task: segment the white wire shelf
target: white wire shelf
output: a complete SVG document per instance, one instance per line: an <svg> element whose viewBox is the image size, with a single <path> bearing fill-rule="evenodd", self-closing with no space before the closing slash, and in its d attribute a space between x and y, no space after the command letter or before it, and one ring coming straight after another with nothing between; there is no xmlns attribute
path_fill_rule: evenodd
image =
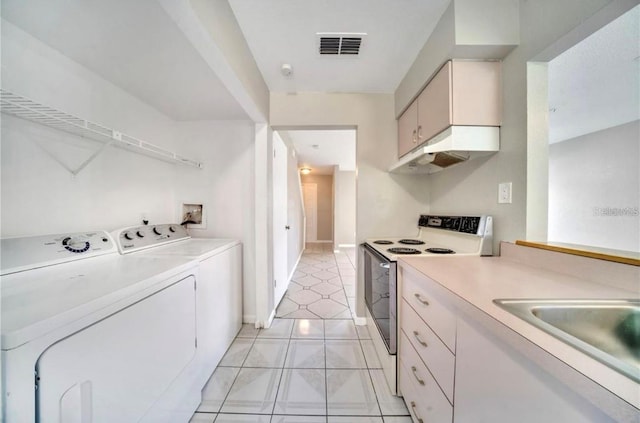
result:
<svg viewBox="0 0 640 423"><path fill-rule="evenodd" d="M0 88L0 108L1 112L76 135L105 143L103 147L72 173L76 174L110 145L164 161L199 168L203 167L201 162L187 158L176 153L126 134L52 108L6 90Z"/></svg>

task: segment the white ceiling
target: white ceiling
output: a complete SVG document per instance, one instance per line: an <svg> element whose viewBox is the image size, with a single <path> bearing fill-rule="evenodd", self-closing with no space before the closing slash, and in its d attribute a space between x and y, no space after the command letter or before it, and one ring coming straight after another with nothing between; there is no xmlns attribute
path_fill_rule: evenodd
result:
<svg viewBox="0 0 640 423"><path fill-rule="evenodd" d="M312 168L314 174L332 174L334 166L338 166L341 171L356 171L356 130L292 130L290 131L279 131L284 137L289 139L297 153L298 163L299 167L308 167Z"/></svg>
<svg viewBox="0 0 640 423"><path fill-rule="evenodd" d="M280 92L312 91L321 92L394 92L428 38L447 6L450 0L326 0L319 1L279 0L260 1L252 0L228 0L231 6L258 66L270 90ZM352 57L319 56L316 32L347 32L366 33L362 43L360 56ZM283 63L292 64L293 76L287 79L279 72Z"/></svg>
<svg viewBox="0 0 640 423"><path fill-rule="evenodd" d="M549 136L552 143L574 138L578 136L623 124L640 118L640 5L631 10L553 60L549 64Z"/></svg>
<svg viewBox="0 0 640 423"><path fill-rule="evenodd" d="M247 115L156 0L110 0L106 1L86 0L2 0L2 17L63 54L135 96L175 120L238 119L247 119Z"/></svg>

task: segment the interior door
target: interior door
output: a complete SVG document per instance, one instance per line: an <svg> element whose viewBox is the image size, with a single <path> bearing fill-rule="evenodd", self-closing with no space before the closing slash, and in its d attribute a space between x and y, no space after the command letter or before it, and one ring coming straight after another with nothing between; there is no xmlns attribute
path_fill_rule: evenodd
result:
<svg viewBox="0 0 640 423"><path fill-rule="evenodd" d="M274 133L273 140L273 241L274 295L274 307L278 305L285 293L288 283L288 268L287 264L288 250L288 225L287 221L288 217L287 172L288 165L287 162L288 156L287 148L277 133Z"/></svg>
<svg viewBox="0 0 640 423"><path fill-rule="evenodd" d="M313 183L303 183L304 206L306 218L306 237L305 242L317 242L317 184Z"/></svg>

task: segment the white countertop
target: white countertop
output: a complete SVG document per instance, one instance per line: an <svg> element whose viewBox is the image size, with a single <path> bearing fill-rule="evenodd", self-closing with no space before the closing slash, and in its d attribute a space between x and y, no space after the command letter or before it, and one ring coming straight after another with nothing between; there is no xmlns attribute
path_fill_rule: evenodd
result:
<svg viewBox="0 0 640 423"><path fill-rule="evenodd" d="M398 262L401 267L416 270L433 280L450 292L501 323L637 408L640 408L640 385L632 380L510 313L493 303L494 299L639 299L640 292L587 281L571 276L527 265L499 257L449 257L424 258L416 257L402 257ZM640 267L637 274L640 278Z"/></svg>

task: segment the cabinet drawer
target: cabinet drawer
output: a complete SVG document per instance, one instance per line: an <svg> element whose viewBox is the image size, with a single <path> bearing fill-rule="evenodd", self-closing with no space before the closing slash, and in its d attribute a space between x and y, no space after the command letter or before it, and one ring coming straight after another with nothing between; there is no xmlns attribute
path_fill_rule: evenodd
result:
<svg viewBox="0 0 640 423"><path fill-rule="evenodd" d="M412 355L410 352L407 356L401 356L399 369L400 375L400 389L405 401L414 421L419 422L452 422L453 412L453 408L439 387L414 350ZM401 336L401 347L403 351L412 349L413 348L403 333Z"/></svg>
<svg viewBox="0 0 640 423"><path fill-rule="evenodd" d="M450 402L453 402L455 356L434 333L420 318L407 302L403 301L401 314L402 330L407 339L413 346L420 358L426 365L446 395ZM409 354L414 352L406 345L401 348L401 357L404 357L405 353Z"/></svg>
<svg viewBox="0 0 640 423"><path fill-rule="evenodd" d="M434 282L423 276L420 277L405 268L402 273L403 281L403 296L406 301L429 326L447 347L451 351L455 353L456 321L455 316L440 300L430 293L425 285Z"/></svg>

